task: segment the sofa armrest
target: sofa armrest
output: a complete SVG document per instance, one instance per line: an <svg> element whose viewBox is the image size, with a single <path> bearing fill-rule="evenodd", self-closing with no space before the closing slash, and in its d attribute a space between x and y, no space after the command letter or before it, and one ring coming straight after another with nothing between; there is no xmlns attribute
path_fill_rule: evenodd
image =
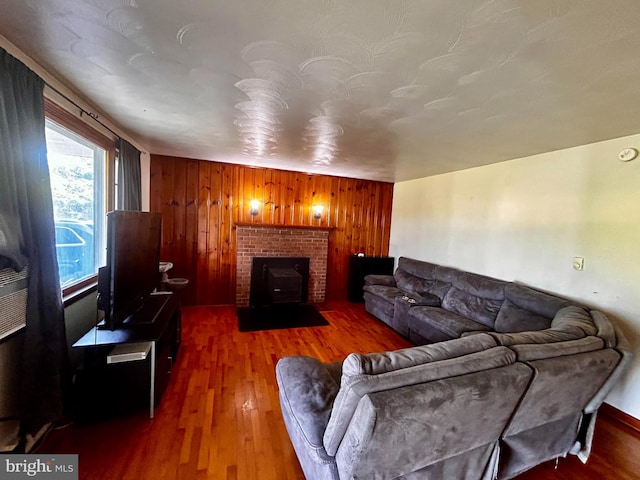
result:
<svg viewBox="0 0 640 480"><path fill-rule="evenodd" d="M339 385L336 381L332 370L336 370L331 363L330 368L315 358L302 356L286 357L279 360L276 366L276 377L279 388L282 412L291 425L294 425L309 446L316 448L321 447L324 433L329 420L333 403L339 389Z"/></svg>
<svg viewBox="0 0 640 480"><path fill-rule="evenodd" d="M393 275L387 275L371 274L364 277L365 285L381 285L395 287L396 285L396 281Z"/></svg>

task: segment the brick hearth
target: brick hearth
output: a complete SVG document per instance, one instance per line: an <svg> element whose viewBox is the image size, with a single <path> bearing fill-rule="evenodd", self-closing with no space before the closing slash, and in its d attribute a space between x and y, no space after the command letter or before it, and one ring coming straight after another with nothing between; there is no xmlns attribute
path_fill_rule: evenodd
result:
<svg viewBox="0 0 640 480"><path fill-rule="evenodd" d="M251 226L237 225L236 229L237 251L236 296L236 306L249 306L250 275L251 271L251 258L255 256L263 257L274 256L298 257L302 256L310 258L309 270L308 303L319 303L325 301L329 229L302 227Z"/></svg>

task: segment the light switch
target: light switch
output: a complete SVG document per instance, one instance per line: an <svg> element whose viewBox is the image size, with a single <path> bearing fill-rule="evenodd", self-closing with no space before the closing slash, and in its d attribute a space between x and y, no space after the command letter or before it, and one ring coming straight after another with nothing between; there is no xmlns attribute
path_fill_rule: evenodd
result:
<svg viewBox="0 0 640 480"><path fill-rule="evenodd" d="M573 257L573 267L575 270L582 271L584 270L584 257Z"/></svg>

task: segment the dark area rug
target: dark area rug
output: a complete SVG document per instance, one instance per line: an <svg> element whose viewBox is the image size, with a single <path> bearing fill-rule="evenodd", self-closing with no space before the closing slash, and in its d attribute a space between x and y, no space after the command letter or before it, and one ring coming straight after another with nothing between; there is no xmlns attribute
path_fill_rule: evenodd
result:
<svg viewBox="0 0 640 480"><path fill-rule="evenodd" d="M242 307L237 309L239 332L246 332L263 330L295 328L321 326L329 325L329 323L313 305L305 304L300 305L286 306L252 307Z"/></svg>

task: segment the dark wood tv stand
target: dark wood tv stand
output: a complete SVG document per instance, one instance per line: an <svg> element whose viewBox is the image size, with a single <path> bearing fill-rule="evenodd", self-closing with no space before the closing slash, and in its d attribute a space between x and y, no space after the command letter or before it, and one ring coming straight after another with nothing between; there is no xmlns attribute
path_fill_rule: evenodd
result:
<svg viewBox="0 0 640 480"><path fill-rule="evenodd" d="M100 419L144 405L148 405L150 418L154 417L154 410L168 385L169 377L179 349L181 338L181 318L178 295L168 294L168 301L158 309L144 308L134 315L143 315L152 317L134 319L127 325L122 328L111 330L94 327L76 342L71 347L83 350L83 366L76 372L74 384L75 411L79 420Z"/></svg>

